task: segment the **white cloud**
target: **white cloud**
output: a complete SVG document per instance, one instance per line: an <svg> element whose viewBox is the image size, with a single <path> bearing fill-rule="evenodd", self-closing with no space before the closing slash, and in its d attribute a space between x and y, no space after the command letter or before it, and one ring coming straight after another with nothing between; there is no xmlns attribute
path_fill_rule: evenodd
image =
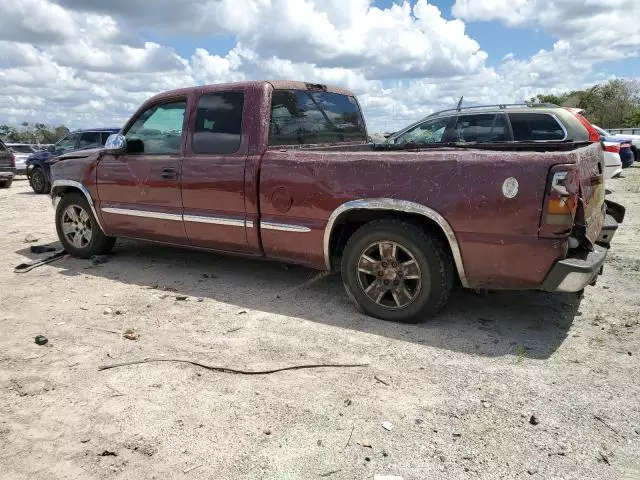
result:
<svg viewBox="0 0 640 480"><path fill-rule="evenodd" d="M604 59L640 55L639 29L624 29L624 18L640 14L636 0L613 0L609 3L583 2L528 0L457 0L452 11L459 18L447 21L438 8L426 0L400 1L386 9L377 8L371 0L155 0L12 0L0 6L0 123L23 121L64 122L72 127L122 124L144 99L160 91L198 84L266 78L286 78L341 85L358 93L370 130L396 129L436 109L453 106L463 94L467 103L520 101L541 92L578 88L603 75L596 67ZM527 59L508 54L494 67L487 66L487 54L466 32L465 21L500 21L512 27L541 28L557 40L552 49L542 50ZM236 43L227 53L212 53L201 47L182 55L159 39L188 37L191 43L207 36L208 43L216 34L234 37ZM152 32L154 41L145 36Z"/></svg>
<svg viewBox="0 0 640 480"><path fill-rule="evenodd" d="M636 0L557 0L553 1L543 0L457 0L452 9L454 15L465 21L483 21L498 20L509 26L516 27L531 27L540 28L553 37L565 42L563 48L568 45L572 55L579 56L594 62L640 56L640 29L634 25L634 20L640 17L640 3Z"/></svg>

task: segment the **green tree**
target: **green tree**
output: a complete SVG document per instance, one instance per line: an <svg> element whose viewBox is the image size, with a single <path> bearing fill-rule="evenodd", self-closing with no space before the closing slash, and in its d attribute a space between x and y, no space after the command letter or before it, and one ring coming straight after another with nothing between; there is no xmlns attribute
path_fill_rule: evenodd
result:
<svg viewBox="0 0 640 480"><path fill-rule="evenodd" d="M65 125L60 125L55 127L51 127L43 123L32 123L24 122L18 127L7 125L0 125L0 137L7 142L24 143L55 143L69 133L69 129Z"/></svg>

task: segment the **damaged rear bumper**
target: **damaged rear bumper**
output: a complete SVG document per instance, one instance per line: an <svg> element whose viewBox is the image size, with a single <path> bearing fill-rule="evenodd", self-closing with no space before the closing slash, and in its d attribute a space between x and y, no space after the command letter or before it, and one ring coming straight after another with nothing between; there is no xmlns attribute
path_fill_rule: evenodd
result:
<svg viewBox="0 0 640 480"><path fill-rule="evenodd" d="M541 290L551 292L579 292L587 286L591 284L601 272L607 253L607 248L595 244L593 251L579 256L566 258L557 262L550 271L542 285Z"/></svg>
<svg viewBox="0 0 640 480"><path fill-rule="evenodd" d="M624 207L614 202L607 200L605 222L593 248L593 251L576 253L569 257L555 263L540 289L544 291L555 292L579 292L587 286L595 282L598 275L602 273L603 266L610 244L619 224L623 221L625 213Z"/></svg>

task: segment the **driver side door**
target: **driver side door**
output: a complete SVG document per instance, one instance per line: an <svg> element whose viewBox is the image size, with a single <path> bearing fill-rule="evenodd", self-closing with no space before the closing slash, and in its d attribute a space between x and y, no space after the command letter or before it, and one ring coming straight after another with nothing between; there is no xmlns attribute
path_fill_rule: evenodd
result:
<svg viewBox="0 0 640 480"><path fill-rule="evenodd" d="M184 225L181 189L181 179L184 145L185 120L188 101L187 96L170 99L166 99L143 110L123 132L127 141L126 151L121 154L104 154L97 167L97 186L100 202L100 211L109 235L120 236L178 244L188 244Z"/></svg>

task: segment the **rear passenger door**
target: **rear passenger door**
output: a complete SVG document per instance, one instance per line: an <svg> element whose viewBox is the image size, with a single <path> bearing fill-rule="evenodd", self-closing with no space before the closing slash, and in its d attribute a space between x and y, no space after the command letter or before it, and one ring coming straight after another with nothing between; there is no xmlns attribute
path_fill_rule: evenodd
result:
<svg viewBox="0 0 640 480"><path fill-rule="evenodd" d="M226 251L246 253L255 249L249 246L246 230L256 227L246 218L245 199L245 169L249 140L243 132L248 130L242 126L249 121L244 114L246 93L243 89L202 93L196 100L196 108L189 121L189 135L187 139L187 151L182 168L182 199L186 232L190 244L197 247Z"/></svg>

